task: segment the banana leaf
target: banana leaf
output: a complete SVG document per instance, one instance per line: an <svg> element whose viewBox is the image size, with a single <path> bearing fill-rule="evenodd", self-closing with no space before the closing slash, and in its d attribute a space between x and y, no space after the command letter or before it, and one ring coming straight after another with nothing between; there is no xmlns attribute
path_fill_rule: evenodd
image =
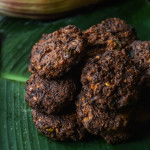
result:
<svg viewBox="0 0 150 150"><path fill-rule="evenodd" d="M101 5L94 9L89 11L82 14L80 13L70 17L61 19L56 21L46 22L39 21L35 20L30 20L10 18L6 17L0 17L0 150L85 150L131 150L150 150L150 133L147 131L147 135L125 143L117 145L110 145L105 142L101 137L95 137L91 139L78 142L59 142L53 141L39 133L35 127L32 121L32 117L30 113L30 109L25 101L25 81L29 78L30 74L27 69L29 62L29 58L30 52L33 45L41 36L44 33L49 33L60 28L69 24L75 25L83 30L87 29L92 25L98 23L103 20L109 17L118 17L124 20L135 28L137 32L138 38L142 40L150 40L150 3L145 0L124 0L105 5Z"/></svg>

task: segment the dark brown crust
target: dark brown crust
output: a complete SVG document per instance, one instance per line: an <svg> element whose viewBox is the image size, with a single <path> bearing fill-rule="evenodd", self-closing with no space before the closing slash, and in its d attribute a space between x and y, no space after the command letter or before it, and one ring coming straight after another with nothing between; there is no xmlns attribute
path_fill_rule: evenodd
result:
<svg viewBox="0 0 150 150"><path fill-rule="evenodd" d="M133 42L133 41L137 39L134 29L130 26L124 21L118 18L110 18L103 21L99 24L93 26L88 29L84 32L85 37L87 37L88 41L88 45L91 47L96 46L100 47L99 46L107 47L107 50L111 50L124 48L125 47L129 44Z"/></svg>
<svg viewBox="0 0 150 150"><path fill-rule="evenodd" d="M131 45L131 49L132 49L130 53L130 54L134 61L138 66L140 69L145 70L150 69L150 41L134 41Z"/></svg>
<svg viewBox="0 0 150 150"><path fill-rule="evenodd" d="M129 49L129 53L134 62L137 66L141 72L142 73L142 77L140 82L139 83L141 87L143 86L149 88L150 88L150 41L135 41L128 47L130 47Z"/></svg>
<svg viewBox="0 0 150 150"><path fill-rule="evenodd" d="M139 130L143 131L143 127L150 122L150 104L149 100L150 82L150 41L135 41L137 38L134 29L124 21L118 18L109 18L100 23L91 27L82 33L77 27L70 25L50 34L45 34L33 47L30 61L29 70L33 75L29 79L26 84L26 100L32 108L33 121L40 132L53 139L62 141L70 139L75 141L80 140L85 137L87 133L86 130L90 133L96 135L101 135L108 143L115 144L127 140L135 135ZM76 110L75 111L74 103L76 103ZM79 81L81 78L81 84ZM77 98L76 102L74 100Z"/></svg>
<svg viewBox="0 0 150 150"><path fill-rule="evenodd" d="M75 84L73 80L69 78L64 79L50 80L40 78L38 75L32 74L30 78L26 83L26 94L25 99L26 97L26 102L28 102L30 107L40 110L40 112L42 112L48 114L58 113L67 106L74 100L74 96L76 95L76 88Z"/></svg>
<svg viewBox="0 0 150 150"><path fill-rule="evenodd" d="M59 140L62 141L70 139L76 141L80 140L86 135L86 131L82 124L78 121L77 122L76 113L73 113L59 116L55 115L51 115L47 116L41 113L36 110L32 110L33 121L40 132L49 137L55 140Z"/></svg>
<svg viewBox="0 0 150 150"><path fill-rule="evenodd" d="M83 88L87 90L88 95L91 99L99 108L100 109L120 109L129 105L133 103L137 102L138 97L137 84L139 77L139 72L134 65L134 64L130 58L128 57L124 51L107 51L101 56L96 56L88 61L88 62L85 66L82 72L81 80L83 87Z"/></svg>
<svg viewBox="0 0 150 150"><path fill-rule="evenodd" d="M119 41L121 45L121 47L127 46L127 45L131 43L135 40L137 39L136 34L134 29L123 20L122 20L119 18L110 18L106 19L107 20L101 22L101 28L106 31L109 32L116 37Z"/></svg>
<svg viewBox="0 0 150 150"><path fill-rule="evenodd" d="M44 35L42 39L33 46L30 62L29 71L38 73L41 76L43 76L49 79L49 78L53 78L58 77L62 75L66 72L69 71L72 66L78 63L84 51L85 41L82 33L77 27L70 25L69 26L62 28L61 29L50 34Z"/></svg>
<svg viewBox="0 0 150 150"><path fill-rule="evenodd" d="M88 43L87 43L89 48L87 49L93 49L94 46L94 48L97 47L95 48L100 47L107 47L109 49L113 49L117 47L118 47L118 45L116 41L117 41L117 38L111 34L112 33L106 31L101 28L101 24L96 24L98 25L94 25L85 31L83 32L85 37L87 38Z"/></svg>
<svg viewBox="0 0 150 150"><path fill-rule="evenodd" d="M130 110L126 111L119 111L121 112L115 111L108 111L110 110L105 111L98 108L97 107L87 95L85 94L87 94L83 89L80 94L77 103L76 101L77 111L78 118L80 118L85 128L91 133L97 135L101 134L101 132L112 132L117 131L121 129L126 128L130 119L130 115L131 111Z"/></svg>

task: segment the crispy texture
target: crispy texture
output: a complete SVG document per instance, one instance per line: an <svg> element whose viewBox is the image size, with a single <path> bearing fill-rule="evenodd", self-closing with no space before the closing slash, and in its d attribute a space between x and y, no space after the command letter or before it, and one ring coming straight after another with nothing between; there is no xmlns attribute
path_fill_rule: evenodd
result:
<svg viewBox="0 0 150 150"><path fill-rule="evenodd" d="M70 139L75 141L80 140L86 135L86 131L82 124L78 121L76 117L76 113L65 114L60 116L56 115L50 115L48 116L41 113L36 110L32 110L33 121L40 132L49 137L55 140L58 140L62 141Z"/></svg>
<svg viewBox="0 0 150 150"><path fill-rule="evenodd" d="M117 39L116 37L111 34L111 33L106 31L101 28L101 24L96 24L98 25L94 25L85 31L83 32L85 37L87 38L88 44L87 42L88 46L87 51L91 49L94 49L98 47L107 47L109 49L113 49L119 46L116 41Z"/></svg>
<svg viewBox="0 0 150 150"><path fill-rule="evenodd" d="M105 140L109 143L115 143L123 140L128 138L129 136L129 135L126 131L130 123L132 109L128 109L123 111L117 112L119 111L108 111L110 110L104 111L98 108L97 107L86 94L87 94L87 92L83 90L82 90L76 103L77 110L77 114L84 126L89 132L96 135L100 135L105 138Z"/></svg>
<svg viewBox="0 0 150 150"><path fill-rule="evenodd" d="M61 29L50 34L44 35L42 39L33 46L31 57L30 61L29 70L32 74L34 72L39 74L41 76L45 77L49 79L58 77L69 71L72 67L73 66L77 64L82 56L82 55L84 51L85 41L82 33L77 27L70 25L69 26L62 28Z"/></svg>
<svg viewBox="0 0 150 150"><path fill-rule="evenodd" d="M32 108L33 121L40 132L53 139L62 141L70 139L75 141L80 140L86 136L87 132L96 135L101 135L108 143L115 144L127 140L137 133L142 132L144 127L150 123L150 103L149 101L150 97L149 93L150 89L150 41L137 41L135 30L124 21L118 18L109 18L100 23L91 27L83 32L74 26L70 25L50 34L45 34L33 47L30 60L29 71L33 74L27 82L26 85L26 100ZM74 103L76 103L76 109L75 111Z"/></svg>
<svg viewBox="0 0 150 150"><path fill-rule="evenodd" d="M143 41L145 42L141 41L134 41L131 45L131 49L130 54L136 64L137 64L140 69L145 70L150 69L150 41Z"/></svg>
<svg viewBox="0 0 150 150"><path fill-rule="evenodd" d="M78 118L80 118L81 119L84 126L89 132L94 134L96 135L101 133L101 131L107 131L117 130L127 126L127 125L129 118L130 111L126 112L121 112L107 110L107 111L99 109L90 99L87 95L87 92L84 90L82 90L80 94L77 103L76 101L77 111Z"/></svg>
<svg viewBox="0 0 150 150"><path fill-rule="evenodd" d="M74 96L76 95L76 86L73 80L69 78L64 79L50 80L44 79L39 77L38 75L32 74L30 78L26 83L26 94L25 99L26 97L26 102L28 102L30 107L40 110L40 112L42 112L48 114L58 113L67 106L74 100Z"/></svg>
<svg viewBox="0 0 150 150"><path fill-rule="evenodd" d="M84 32L85 37L88 39L88 43L89 47L98 46L98 47L102 46L103 47L107 47L107 50L111 50L124 48L125 47L129 44L133 42L133 41L137 39L134 29L127 24L126 23L126 22L118 18L110 18L103 21L100 24L94 25L88 29ZM90 47L89 49L91 49Z"/></svg>
<svg viewBox="0 0 150 150"><path fill-rule="evenodd" d="M88 62L85 66L82 72L81 80L83 87L87 91L88 95L91 99L97 106L100 109L105 109L103 110L112 109L120 109L127 106L137 102L138 98L138 89L137 91L138 86L137 82L139 78L140 77L139 72L134 65L132 61L126 54L124 51L107 51L101 56L96 56L88 61Z"/></svg>
<svg viewBox="0 0 150 150"><path fill-rule="evenodd" d="M140 86L146 86L144 87L150 88L150 41L135 41L130 45L129 52L129 53L131 57L141 72L142 73L142 77L140 82L138 83L142 85Z"/></svg>
<svg viewBox="0 0 150 150"><path fill-rule="evenodd" d="M127 46L127 45L131 43L135 40L137 39L135 31L130 25L126 24L126 22L125 21L120 19L121 18L110 18L106 19L107 20L101 22L101 28L106 31L109 32L116 37L119 41L121 45L121 47Z"/></svg>

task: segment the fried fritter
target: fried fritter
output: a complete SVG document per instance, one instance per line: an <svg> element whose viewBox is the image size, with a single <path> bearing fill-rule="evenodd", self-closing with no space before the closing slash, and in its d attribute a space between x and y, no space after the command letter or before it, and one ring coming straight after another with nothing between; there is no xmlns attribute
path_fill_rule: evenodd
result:
<svg viewBox="0 0 150 150"><path fill-rule="evenodd" d="M150 123L150 93L150 41L136 41L137 37L134 29L124 21L118 18L109 18L100 23L91 27L83 32L75 26L70 25L50 34L45 34L33 47L30 60L29 70L32 74L30 78L26 83L26 101L33 110L32 111L33 121L40 132L53 139L62 141L70 139L76 141L86 137L87 131L92 134L97 135L101 135L108 143L115 144L127 140L132 137ZM76 107L75 109L74 103L76 103Z"/></svg>
<svg viewBox="0 0 150 150"><path fill-rule="evenodd" d="M130 53L130 54L134 61L138 66L141 70L149 69L150 71L150 41L143 41L145 42L141 41L134 41L131 45L131 49L132 49Z"/></svg>
<svg viewBox="0 0 150 150"><path fill-rule="evenodd" d="M58 77L69 71L72 67L73 66L77 64L82 56L82 55L84 51L85 41L82 33L77 27L70 25L69 26L62 28L61 29L50 34L44 35L42 39L33 46L32 52L30 60L29 71L32 73L36 73L43 77L45 77L49 79Z"/></svg>
<svg viewBox="0 0 150 150"><path fill-rule="evenodd" d="M133 103L136 103L138 99L138 84L137 84L140 77L140 74L138 70L135 66L131 59L130 59L124 51L107 51L101 56L98 55L91 59L90 58L88 62L85 66L82 72L81 80L82 86L83 84L83 89L87 89L88 93L88 95L93 103L95 103L99 109L120 109L129 105Z"/></svg>
<svg viewBox="0 0 150 150"><path fill-rule="evenodd" d="M98 47L99 48L107 47L109 49L113 49L119 46L117 42L116 43L117 38L111 34L112 33L106 31L101 28L101 24L96 24L98 25L94 25L85 31L84 30L84 35L87 39L88 43L87 42L88 47L87 45L87 51L93 49L94 49Z"/></svg>
<svg viewBox="0 0 150 150"><path fill-rule="evenodd" d="M100 135L106 139L108 143L113 143L121 141L128 137L129 135L126 131L130 122L131 115L132 109L128 109L124 111L117 111L103 110L99 109L97 105L94 103L93 102L88 95L88 94L86 91L82 90L76 103L77 110L77 114L84 126L89 132L96 135ZM121 131L120 133L118 132Z"/></svg>
<svg viewBox="0 0 150 150"><path fill-rule="evenodd" d="M140 80L139 84L141 84L141 88L143 86L149 88L150 88L150 41L134 41L130 46L129 50L128 52L135 63L141 72L142 76L141 80Z"/></svg>
<svg viewBox="0 0 150 150"><path fill-rule="evenodd" d="M86 134L86 130L81 123L77 120L76 113L71 113L58 116L59 115L45 115L41 113L36 110L32 110L33 121L40 132L49 137L55 140L59 140L62 141L70 139L76 141L81 140Z"/></svg>
<svg viewBox="0 0 150 150"><path fill-rule="evenodd" d="M101 22L101 26L102 30L104 30L108 32L109 32L116 37L119 41L116 42L118 42L121 44L121 48L122 47L126 46L131 43L135 40L137 39L137 37L135 31L130 25L126 24L126 22L125 21L120 19L121 18L110 18L106 19L107 20Z"/></svg>
<svg viewBox="0 0 150 150"><path fill-rule="evenodd" d="M61 110L67 106L73 101L76 94L76 86L73 80L69 78L60 79L54 80L49 80L41 78L37 75L36 74L32 74L30 78L26 83L26 94L25 99L26 97L26 102L28 102L30 107L40 110L40 112L46 113L47 114L51 114L60 112Z"/></svg>
<svg viewBox="0 0 150 150"><path fill-rule="evenodd" d="M96 46L100 47L99 46L107 47L107 50L119 49L123 48L137 39L134 29L127 24L122 20L118 18L110 18L103 21L99 24L93 26L88 29L84 32L85 37L87 37L88 41L88 45L91 47Z"/></svg>

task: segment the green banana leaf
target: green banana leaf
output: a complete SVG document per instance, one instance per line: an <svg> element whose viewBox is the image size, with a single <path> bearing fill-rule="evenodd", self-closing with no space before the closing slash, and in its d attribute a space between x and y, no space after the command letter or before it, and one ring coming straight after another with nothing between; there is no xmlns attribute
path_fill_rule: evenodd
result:
<svg viewBox="0 0 150 150"><path fill-rule="evenodd" d="M25 102L25 82L29 77L29 73L27 68L29 63L29 57L31 49L34 43L41 37L42 33L49 33L60 28L69 24L75 25L83 30L88 28L92 25L98 23L103 20L109 17L118 17L125 20L126 22L130 24L136 29L139 39L144 40L150 40L150 3L145 0L124 0L105 5L102 5L92 11L87 12L83 14L78 14L74 16L51 22L45 22L33 20L13 19L15 18L0 17L0 150L84 150L82 149L91 150L150 150L150 132L148 135L132 141L117 145L110 145L106 143L103 139L99 137L93 138L87 141L73 142L59 142L53 141L47 138L38 132L33 123L32 118L30 112L31 110Z"/></svg>

